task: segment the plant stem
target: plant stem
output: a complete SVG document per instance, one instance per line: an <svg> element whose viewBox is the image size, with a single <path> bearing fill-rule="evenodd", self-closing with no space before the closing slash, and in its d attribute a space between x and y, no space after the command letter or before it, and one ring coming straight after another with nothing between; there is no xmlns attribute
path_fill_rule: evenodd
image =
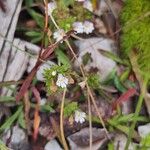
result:
<svg viewBox="0 0 150 150"><path fill-rule="evenodd" d="M145 93L147 85L148 80L144 80L143 87L142 85L141 93L139 97L135 112L135 116L134 114L135 118L134 116L135 119L134 119L132 124L130 128L128 138L125 146L125 150L128 150L130 143L131 143L132 135L134 131L134 129L136 125L137 120L136 119L138 116L140 112L144 98Z"/></svg>
<svg viewBox="0 0 150 150"><path fill-rule="evenodd" d="M105 131L108 138L109 138L107 129L106 128L105 124L100 113L95 101L94 97L93 96L90 88L86 80L87 80L86 77L84 69L85 68L81 65L80 64L76 55L70 44L68 40L65 40L66 43L73 55L76 60L79 64L80 70L84 79L86 82L87 91L88 91L92 102L97 112L98 116ZM59 27L55 21L52 15L50 15L52 21L57 29L59 29Z"/></svg>
<svg viewBox="0 0 150 150"><path fill-rule="evenodd" d="M65 150L69 150L65 139L64 132L63 122L63 118L64 104L66 92L66 88L65 87L63 94L61 106L60 115L60 132L63 146Z"/></svg>
<svg viewBox="0 0 150 150"><path fill-rule="evenodd" d="M92 140L93 142L92 137L92 121L91 110L91 106L89 92L88 95L88 109L89 113L88 111L89 115L89 136L90 134L89 141L89 149L92 150Z"/></svg>

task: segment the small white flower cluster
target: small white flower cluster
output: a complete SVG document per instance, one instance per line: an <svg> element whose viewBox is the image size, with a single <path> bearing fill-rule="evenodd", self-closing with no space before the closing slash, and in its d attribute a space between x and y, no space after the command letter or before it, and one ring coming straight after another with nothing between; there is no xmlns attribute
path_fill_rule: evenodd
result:
<svg viewBox="0 0 150 150"><path fill-rule="evenodd" d="M61 40L62 40L65 35L65 31L63 29L59 29L53 33L53 38L56 39L57 42Z"/></svg>
<svg viewBox="0 0 150 150"><path fill-rule="evenodd" d="M75 1L82 2L83 2L83 7L87 9L92 12L93 11L93 7L91 1L89 0L77 0ZM57 5L55 1L51 1L53 2L49 2L48 5L48 15L50 16L52 13L57 7Z"/></svg>
<svg viewBox="0 0 150 150"><path fill-rule="evenodd" d="M84 21L84 23L80 22L74 22L73 25L73 29L78 33L84 33L88 34L93 32L94 28L94 26L92 22L88 21Z"/></svg>
<svg viewBox="0 0 150 150"><path fill-rule="evenodd" d="M48 15L49 17L52 13L57 7L56 2L54 1L49 3L48 4Z"/></svg>
<svg viewBox="0 0 150 150"><path fill-rule="evenodd" d="M68 78L67 78L61 74L58 74L58 76L56 84L57 86L62 88L66 88L67 84L68 86L68 80L69 82Z"/></svg>
<svg viewBox="0 0 150 150"><path fill-rule="evenodd" d="M77 123L80 122L82 124L84 121L85 123L86 113L81 111L76 110L75 113L75 117L74 118Z"/></svg>
<svg viewBox="0 0 150 150"><path fill-rule="evenodd" d="M90 0L85 0L83 4L83 7L87 9L92 12L93 12L93 8L92 4Z"/></svg>
<svg viewBox="0 0 150 150"><path fill-rule="evenodd" d="M90 0L77 0L75 1L82 2L83 2L83 7L87 9L92 12L93 12L93 8L92 4Z"/></svg>

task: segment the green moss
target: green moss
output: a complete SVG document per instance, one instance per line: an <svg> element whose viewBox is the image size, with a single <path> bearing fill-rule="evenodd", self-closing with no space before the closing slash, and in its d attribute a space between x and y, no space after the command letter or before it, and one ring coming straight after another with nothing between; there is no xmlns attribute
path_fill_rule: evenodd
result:
<svg viewBox="0 0 150 150"><path fill-rule="evenodd" d="M123 29L123 33L121 39L121 44L124 54L128 56L133 49L136 49L136 53L137 53L139 67L143 73L150 74L150 15L147 15L150 10L150 1L148 0L127 0L123 9L121 16L121 21Z"/></svg>

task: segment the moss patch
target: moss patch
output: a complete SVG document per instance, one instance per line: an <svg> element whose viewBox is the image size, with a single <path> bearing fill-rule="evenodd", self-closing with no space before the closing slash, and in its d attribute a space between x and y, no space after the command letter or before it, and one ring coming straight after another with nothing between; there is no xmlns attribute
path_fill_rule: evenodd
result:
<svg viewBox="0 0 150 150"><path fill-rule="evenodd" d="M136 53L137 53L139 67L143 73L150 74L150 13L150 1L148 0L126 0L124 8L121 14L121 21L123 28L123 33L121 37L121 41L122 49L125 55L130 55L131 50L136 49Z"/></svg>

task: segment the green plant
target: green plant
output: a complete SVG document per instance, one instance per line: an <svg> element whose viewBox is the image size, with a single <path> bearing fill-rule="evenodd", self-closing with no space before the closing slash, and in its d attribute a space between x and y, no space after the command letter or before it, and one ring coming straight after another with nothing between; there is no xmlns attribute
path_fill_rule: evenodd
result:
<svg viewBox="0 0 150 150"><path fill-rule="evenodd" d="M140 149L142 150L146 150L150 148L150 135L149 133L146 137L142 138L142 139L140 143Z"/></svg>
<svg viewBox="0 0 150 150"><path fill-rule="evenodd" d="M9 148L5 146L5 145L0 139L0 150L9 150Z"/></svg>
<svg viewBox="0 0 150 150"><path fill-rule="evenodd" d="M69 69L70 66L66 65L58 66L59 65L55 65L53 66L49 69L46 69L44 72L44 76L47 89L47 90L49 94L57 91L57 88L55 84L57 79L57 74L61 74L63 75L70 76L69 73L70 72ZM53 72L56 72L56 74L54 77Z"/></svg>
<svg viewBox="0 0 150 150"><path fill-rule="evenodd" d="M139 116L139 115L145 95L149 80L150 80L150 67L149 63L150 57L149 49L150 45L149 39L150 35L150 31L149 27L150 19L149 15L150 15L149 11L150 9L150 4L149 0L129 0L125 2L125 5L121 15L121 20L123 27L123 32L121 40L122 50L126 56L128 56L130 60L132 67L133 70L138 80L140 85L141 91L136 108L135 113L135 118ZM135 119L134 119L132 124L130 128L130 130L125 148L125 150L127 150L131 141L132 135L133 132L136 125L137 120Z"/></svg>
<svg viewBox="0 0 150 150"><path fill-rule="evenodd" d="M74 113L78 108L78 103L76 102L70 102L72 103L67 103L64 108L64 116L67 117L68 117Z"/></svg>
<svg viewBox="0 0 150 150"><path fill-rule="evenodd" d="M9 129L11 126L17 119L20 115L21 111L22 113L23 108L21 105L16 112L8 119L0 126L0 132L6 129Z"/></svg>
<svg viewBox="0 0 150 150"><path fill-rule="evenodd" d="M131 51L134 51L136 53L137 57L138 64L140 69L142 73L142 75L146 75L145 74L150 77L150 65L149 61L150 59L150 55L149 51L150 45L149 39L150 35L150 30L149 26L150 22L149 12L150 8L150 4L149 0L129 0L125 2L125 5L122 11L121 18L121 22L124 27L123 28L123 33L121 37L122 52L123 51L128 57L131 53Z"/></svg>
<svg viewBox="0 0 150 150"><path fill-rule="evenodd" d="M94 89L96 89L100 87L100 78L98 74L92 73L93 74L89 74L87 78L88 85Z"/></svg>

